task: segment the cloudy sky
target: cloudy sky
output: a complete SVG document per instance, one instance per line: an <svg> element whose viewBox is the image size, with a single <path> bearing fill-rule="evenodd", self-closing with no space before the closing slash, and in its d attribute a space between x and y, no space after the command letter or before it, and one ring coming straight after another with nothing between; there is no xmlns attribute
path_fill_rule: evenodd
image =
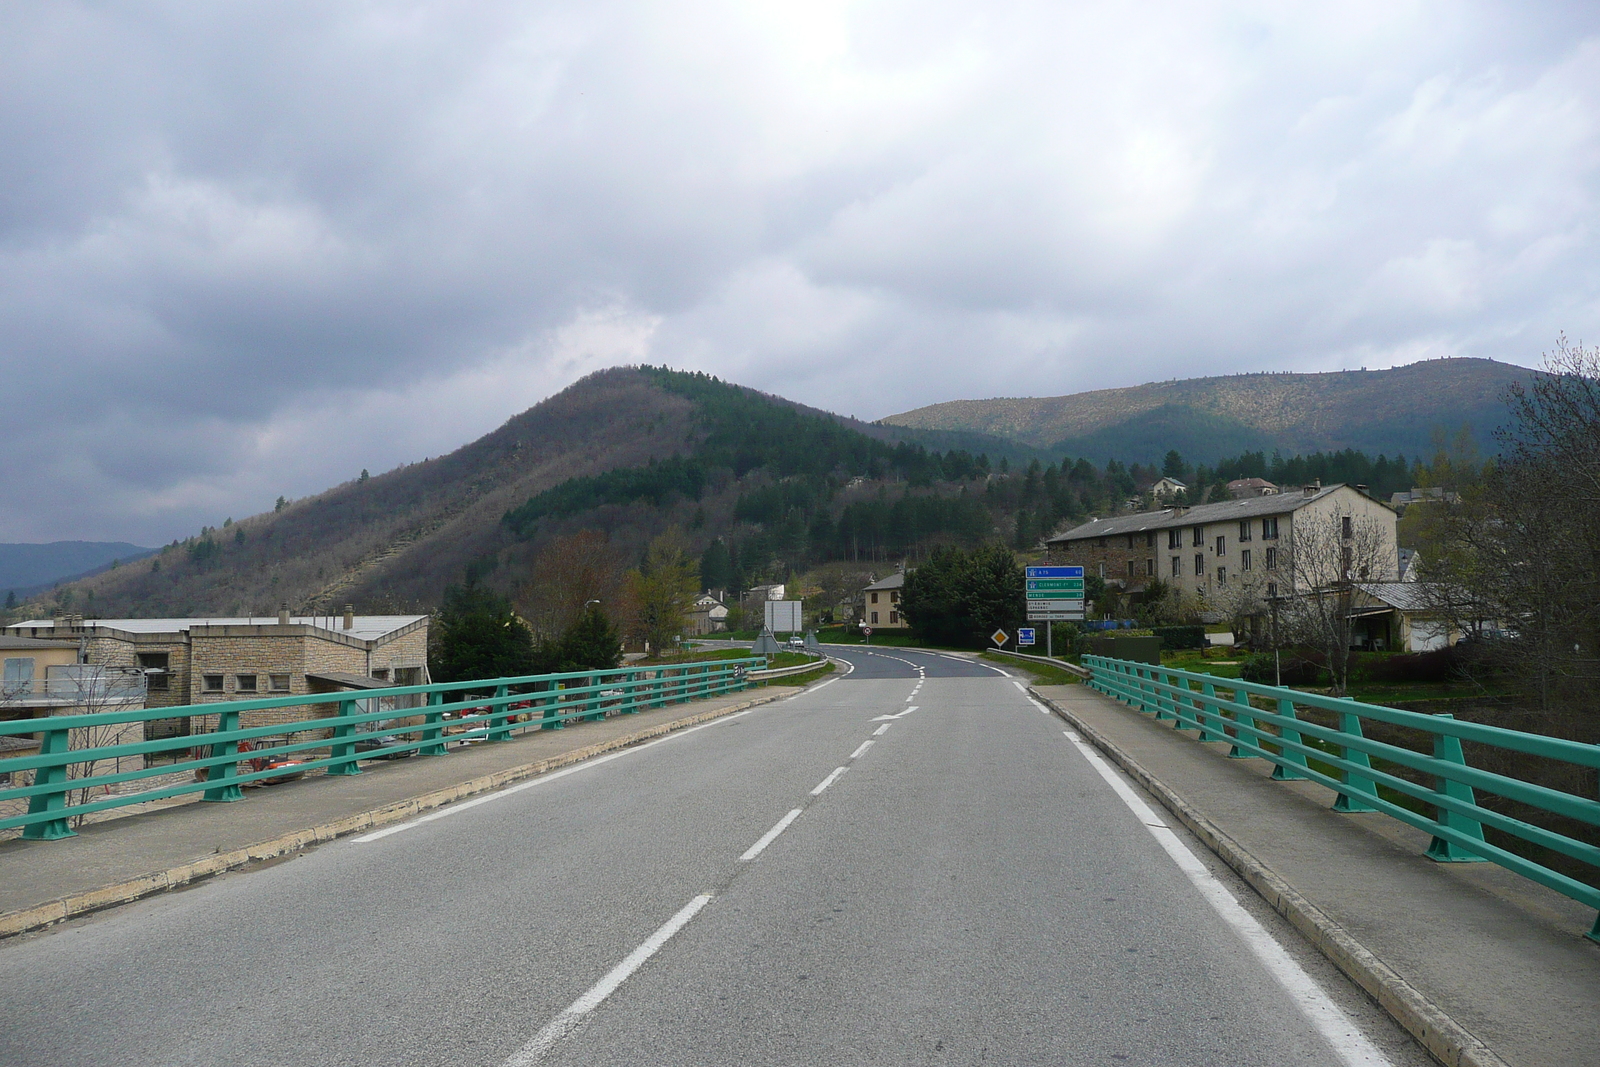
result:
<svg viewBox="0 0 1600 1067"><path fill-rule="evenodd" d="M0 542L90 538L156 544L349 478L455 448L596 368L642 360L701 370L863 418L964 396L1044 395L1220 372L1389 366L1442 355L1478 355L1535 366L1559 333L1597 340L1600 18L1592 4L1292 3L670 3L272 3L4 4L0 14L0 360L10 401Z"/></svg>

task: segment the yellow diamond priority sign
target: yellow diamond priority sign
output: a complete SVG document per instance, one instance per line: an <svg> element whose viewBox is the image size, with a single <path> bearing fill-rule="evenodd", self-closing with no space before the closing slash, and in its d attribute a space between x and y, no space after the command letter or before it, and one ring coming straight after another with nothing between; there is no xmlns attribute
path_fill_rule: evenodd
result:
<svg viewBox="0 0 1600 1067"><path fill-rule="evenodd" d="M998 646L1003 646L1009 640L1009 636L1003 629L997 629L991 636L991 640Z"/></svg>

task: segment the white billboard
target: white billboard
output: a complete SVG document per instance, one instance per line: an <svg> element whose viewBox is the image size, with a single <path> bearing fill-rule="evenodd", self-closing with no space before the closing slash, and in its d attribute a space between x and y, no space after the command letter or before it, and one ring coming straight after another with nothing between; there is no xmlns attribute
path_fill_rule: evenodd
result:
<svg viewBox="0 0 1600 1067"><path fill-rule="evenodd" d="M765 603L765 627L773 633L785 632L796 633L803 631L801 616L802 601L773 600Z"/></svg>

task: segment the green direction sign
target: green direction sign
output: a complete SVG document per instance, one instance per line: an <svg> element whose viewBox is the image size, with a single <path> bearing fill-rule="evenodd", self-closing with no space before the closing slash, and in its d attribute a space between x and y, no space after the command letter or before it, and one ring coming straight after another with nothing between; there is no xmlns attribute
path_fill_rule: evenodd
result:
<svg viewBox="0 0 1600 1067"><path fill-rule="evenodd" d="M1026 588L1029 593L1052 591L1064 591L1076 593L1081 596L1084 589L1084 579L1028 579L1026 583Z"/></svg>

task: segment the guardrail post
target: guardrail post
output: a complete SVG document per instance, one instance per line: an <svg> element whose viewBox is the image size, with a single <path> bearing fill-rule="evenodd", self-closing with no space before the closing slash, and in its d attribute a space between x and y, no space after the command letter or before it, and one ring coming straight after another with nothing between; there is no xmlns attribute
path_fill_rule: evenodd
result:
<svg viewBox="0 0 1600 1067"><path fill-rule="evenodd" d="M1370 778L1345 769L1340 778L1349 789L1377 796L1376 783ZM1351 798L1350 793L1342 791L1338 795L1332 809L1344 813L1354 813L1371 812L1377 809L1364 801ZM1341 712L1340 717L1340 731L1357 738L1363 737L1360 716L1353 712ZM1341 751L1345 761L1370 769L1371 765L1368 755L1363 751L1346 746Z"/></svg>
<svg viewBox="0 0 1600 1067"><path fill-rule="evenodd" d="M505 684L496 687L494 699L500 702L493 705L493 716L490 721L490 728L486 739L492 742L511 741L511 713L508 706L508 688Z"/></svg>
<svg viewBox="0 0 1600 1067"><path fill-rule="evenodd" d="M624 676L623 690L624 694L624 700L621 706L621 714L638 714L637 686L636 681L639 672L629 670Z"/></svg>
<svg viewBox="0 0 1600 1067"><path fill-rule="evenodd" d="M586 721L603 721L605 717L605 711L602 705L602 692L604 684L602 672L593 672L585 677L586 687L593 689L586 701Z"/></svg>
<svg viewBox="0 0 1600 1067"><path fill-rule="evenodd" d="M1302 736L1298 730L1286 727L1280 727L1280 739L1278 759L1271 777L1275 780L1287 780L1302 779L1306 776L1293 768L1307 768L1305 755L1281 742L1303 743ZM1292 720L1296 719L1295 705L1291 699L1280 698L1277 705L1278 715Z"/></svg>
<svg viewBox="0 0 1600 1067"><path fill-rule="evenodd" d="M1189 679L1185 678L1179 678L1173 683L1181 688L1182 692L1176 697L1174 710L1179 729L1195 729L1205 731L1195 712L1196 705L1190 693L1192 692Z"/></svg>
<svg viewBox="0 0 1600 1067"><path fill-rule="evenodd" d="M1216 696L1214 684L1208 681L1202 684L1202 698L1199 702L1203 709L1199 715L1201 733L1198 739L1201 742L1224 742L1229 740L1224 728L1213 729L1211 724L1223 719L1214 702Z"/></svg>
<svg viewBox="0 0 1600 1067"><path fill-rule="evenodd" d="M1438 862L1484 862L1485 858L1454 842L1435 835L1425 855ZM1439 806L1435 809L1437 822L1447 828L1479 841L1484 841L1481 822ZM1434 757L1438 760L1465 766L1464 754L1459 738L1441 733L1434 735ZM1471 786L1437 774L1435 791L1443 796L1476 806L1475 793ZM1453 720L1453 714L1439 713L1434 718Z"/></svg>
<svg viewBox="0 0 1600 1067"><path fill-rule="evenodd" d="M550 691L552 695L548 704L541 722L541 729L555 730L564 729L566 722L561 716L561 705L560 701L561 683L552 682Z"/></svg>
<svg viewBox="0 0 1600 1067"><path fill-rule="evenodd" d="M64 763L37 769L33 784L56 786L61 788L30 796L28 815L61 812L59 817L27 825L23 830L22 837L31 840L58 840L76 835L65 814L67 807L67 789L69 781L69 765ZM39 755L60 755L70 751L70 733L66 729L44 730Z"/></svg>
<svg viewBox="0 0 1600 1067"><path fill-rule="evenodd" d="M362 773L354 747L354 742L349 739L355 731L355 724L341 721L334 729L333 743L330 747L330 755L333 759L343 761L334 763L327 768L326 774L332 776L356 775ZM339 718L343 720L354 714L355 699L339 700Z"/></svg>
<svg viewBox="0 0 1600 1067"><path fill-rule="evenodd" d="M1152 693L1155 703L1155 717L1157 721L1182 721L1176 711L1176 698L1169 692L1163 692L1160 686L1169 686L1173 683L1171 676L1159 668L1153 668L1150 672Z"/></svg>
<svg viewBox="0 0 1600 1067"><path fill-rule="evenodd" d="M1247 759L1254 758L1255 753L1242 750L1238 743L1239 739L1246 739L1248 743L1260 747L1260 738L1256 732L1258 728L1254 716L1247 711L1242 712L1235 708L1234 721L1234 739L1227 758ZM1250 710L1249 694L1235 687L1232 702Z"/></svg>
<svg viewBox="0 0 1600 1067"><path fill-rule="evenodd" d="M207 781L213 784L203 792L202 801L213 802L230 802L244 799L241 789L234 779L237 775L237 761L211 765L208 770ZM239 730L239 711L224 711L219 714L217 732L221 733ZM210 753L212 757L236 755L238 750L237 740L230 739L210 745Z"/></svg>
<svg viewBox="0 0 1600 1067"><path fill-rule="evenodd" d="M429 742L418 750L421 755L433 756L444 755L448 752L443 739L442 712L436 710L425 713L422 740ZM427 694L427 706L437 708L443 701L443 694L438 691Z"/></svg>

